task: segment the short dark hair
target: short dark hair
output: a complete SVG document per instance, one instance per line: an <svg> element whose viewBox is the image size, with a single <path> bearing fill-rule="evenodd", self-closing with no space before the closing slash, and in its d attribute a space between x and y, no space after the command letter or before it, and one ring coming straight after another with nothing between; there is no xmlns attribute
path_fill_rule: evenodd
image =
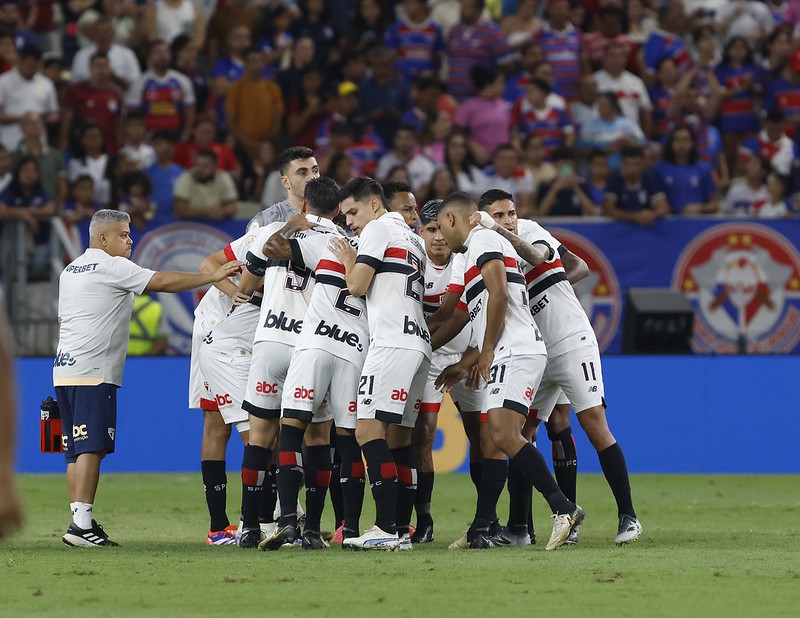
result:
<svg viewBox="0 0 800 618"><path fill-rule="evenodd" d="M695 132L688 124L678 124L667 134L666 143L663 152L663 159L670 163L676 163L675 156L672 143L675 135L678 131L685 130L690 134L692 141L692 148L689 155L689 161L691 165L695 163L699 160L699 155L697 137Z"/></svg>
<svg viewBox="0 0 800 618"><path fill-rule="evenodd" d="M449 194L440 204L438 210L439 214L452 205L469 205L473 208L475 208L475 203L471 196L465 192L461 191L457 191Z"/></svg>
<svg viewBox="0 0 800 618"><path fill-rule="evenodd" d="M562 160L575 161L575 154L573 149L567 148L559 148L554 152L552 160L555 161Z"/></svg>
<svg viewBox="0 0 800 618"><path fill-rule="evenodd" d="M528 84L536 87L547 95L549 95L553 90L551 85L544 79L540 77L532 77L528 79Z"/></svg>
<svg viewBox="0 0 800 618"><path fill-rule="evenodd" d="M430 88L436 88L443 92L446 92L446 85L434 75L423 73L417 75L413 83L414 88L420 91Z"/></svg>
<svg viewBox="0 0 800 618"><path fill-rule="evenodd" d="M470 72L470 78L476 90L479 91L492 84L497 80L499 74L497 70L488 67L480 64L476 64L471 67Z"/></svg>
<svg viewBox="0 0 800 618"><path fill-rule="evenodd" d="M285 175L291 162L298 160L307 159L313 157L314 153L310 148L304 147L291 147L282 151L277 158L277 166L282 176Z"/></svg>
<svg viewBox="0 0 800 618"><path fill-rule="evenodd" d="M367 176L361 176L349 182L340 190L338 198L340 202L352 197L356 201L362 201L367 200L372 197L378 197L385 209L388 203L382 187L379 182Z"/></svg>
<svg viewBox="0 0 800 618"><path fill-rule="evenodd" d="M43 63L43 69L48 69L53 66L63 67L62 59L59 57L52 57L47 59Z"/></svg>
<svg viewBox="0 0 800 618"><path fill-rule="evenodd" d="M308 181L305 187L304 194L304 198L308 203L310 208L320 215L328 215L333 213L338 209L340 188L332 178L326 177L318 177Z"/></svg>
<svg viewBox="0 0 800 618"><path fill-rule="evenodd" d="M91 55L90 60L90 66L97 59L104 59L108 60L108 54L104 52L98 51L96 51Z"/></svg>
<svg viewBox="0 0 800 618"><path fill-rule="evenodd" d="M70 190L74 188L79 184L83 182L90 181L94 186L94 178L87 174L82 174L74 179L70 184Z"/></svg>
<svg viewBox="0 0 800 618"><path fill-rule="evenodd" d="M152 143L158 140L163 140L175 144L178 140L174 132L167 130L159 130L154 133L151 139Z"/></svg>
<svg viewBox="0 0 800 618"><path fill-rule="evenodd" d="M407 183L400 181L392 181L383 184L382 186L385 197L388 204L391 201L395 194L402 193L414 193L413 187Z"/></svg>
<svg viewBox="0 0 800 618"><path fill-rule="evenodd" d="M596 148L590 151L587 157L587 162L590 163L594 161L595 159L600 157L604 158L608 158L608 154L604 151L600 149Z"/></svg>
<svg viewBox="0 0 800 618"><path fill-rule="evenodd" d="M629 146L624 148L621 152L621 159L644 157L644 149L640 147Z"/></svg>
<svg viewBox="0 0 800 618"><path fill-rule="evenodd" d="M214 164L217 164L218 158L216 153L212 149L203 148L198 151L195 155L195 160L200 157L208 158L212 160Z"/></svg>
<svg viewBox="0 0 800 618"><path fill-rule="evenodd" d="M124 175L121 180L121 189L124 194L129 194L133 186L138 185L143 188L145 195L150 196L152 193L152 182L147 174L141 171L133 171Z"/></svg>
<svg viewBox="0 0 800 618"><path fill-rule="evenodd" d="M496 156L499 152L504 151L510 151L516 154L516 151L512 145L508 143L505 143L498 146L497 147L494 154Z"/></svg>
<svg viewBox="0 0 800 618"><path fill-rule="evenodd" d="M485 210L492 204L498 201L505 200L509 200L513 202L513 195L501 189L495 189L490 189L483 193L480 198L478 204L478 210Z"/></svg>
<svg viewBox="0 0 800 618"><path fill-rule="evenodd" d="M242 57L246 59L246 58L252 54L259 54L259 55L263 54L263 53L262 49L256 46L252 46L248 48L247 48L242 55Z"/></svg>
<svg viewBox="0 0 800 618"><path fill-rule="evenodd" d="M439 209L443 200L439 199L432 199L425 203L420 210L419 217L422 225L426 225L432 221L437 219Z"/></svg>
<svg viewBox="0 0 800 618"><path fill-rule="evenodd" d="M43 54L42 50L37 44L28 43L23 45L19 51L19 55L20 59L33 58L41 60Z"/></svg>

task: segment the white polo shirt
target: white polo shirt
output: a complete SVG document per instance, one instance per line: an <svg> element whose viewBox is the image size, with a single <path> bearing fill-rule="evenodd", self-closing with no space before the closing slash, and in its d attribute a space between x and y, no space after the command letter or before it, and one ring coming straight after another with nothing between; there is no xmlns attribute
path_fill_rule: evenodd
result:
<svg viewBox="0 0 800 618"><path fill-rule="evenodd" d="M101 249L90 248L65 268L59 279L58 313L61 321L57 354L54 360L53 377L54 386L93 386L105 383L121 386L124 363L127 351L131 316L134 302L134 293L141 295L155 272L138 266L127 258L111 256Z"/></svg>
<svg viewBox="0 0 800 618"><path fill-rule="evenodd" d="M135 54L130 48L113 43L107 55L112 73L126 80L129 84L138 80L141 74L140 66ZM71 82L75 83L89 80L91 59L97 51L97 45L90 45L83 48L76 53L73 61L71 75Z"/></svg>
<svg viewBox="0 0 800 618"><path fill-rule="evenodd" d="M24 79L16 68L0 76L0 106L5 114L16 116L21 116L30 112L40 115L57 112L59 108L55 88L51 80L38 72L31 80ZM15 151L22 137L19 123L0 125L0 143L10 152Z"/></svg>

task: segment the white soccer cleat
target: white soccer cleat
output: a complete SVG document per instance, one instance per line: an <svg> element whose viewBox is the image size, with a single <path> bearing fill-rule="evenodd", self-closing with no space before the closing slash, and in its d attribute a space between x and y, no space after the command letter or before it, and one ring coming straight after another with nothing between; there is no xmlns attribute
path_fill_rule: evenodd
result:
<svg viewBox="0 0 800 618"><path fill-rule="evenodd" d="M559 514L557 513L553 515L553 527L551 536L545 548L548 552L554 550L566 543L572 530L581 524L585 516L585 512L581 507L576 505L576 509L570 514Z"/></svg>
<svg viewBox="0 0 800 618"><path fill-rule="evenodd" d="M642 535L643 531L642 525L640 523L637 519L628 515L624 515L620 520L617 536L615 538L615 545L621 545L635 541Z"/></svg>
<svg viewBox="0 0 800 618"><path fill-rule="evenodd" d="M343 549L366 550L379 550L390 551L398 549L400 541L396 533L392 534L386 532L376 525L357 537L345 539L342 544Z"/></svg>
<svg viewBox="0 0 800 618"><path fill-rule="evenodd" d="M396 549L400 551L405 551L412 550L413 546L410 533L404 533L399 539L398 547Z"/></svg>

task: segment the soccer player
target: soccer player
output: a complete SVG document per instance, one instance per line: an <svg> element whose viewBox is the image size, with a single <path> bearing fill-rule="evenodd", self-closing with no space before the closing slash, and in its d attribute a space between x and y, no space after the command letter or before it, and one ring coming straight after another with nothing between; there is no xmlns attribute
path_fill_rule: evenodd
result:
<svg viewBox="0 0 800 618"><path fill-rule="evenodd" d="M412 543L425 543L433 541L434 533L433 519L430 513L434 479L434 468L432 452L443 394L434 384L435 380L445 368L459 361L469 345L471 330L467 320L458 335L433 353L419 414L412 438L412 445L418 472L415 508L417 515L417 527L411 538ZM451 251L441 235L436 218L440 200L432 200L424 205L420 214L421 227L419 233L424 241L428 262L423 300L423 311L427 318L438 310L450 284L454 270L463 270L463 255ZM483 391L470 388L462 381L450 389L450 394L460 413L471 445L480 446L478 434L479 418L483 400ZM467 311L462 310L464 317Z"/></svg>
<svg viewBox="0 0 800 618"><path fill-rule="evenodd" d="M307 549L320 549L328 547L320 535L320 520L331 475L330 442L330 421L336 425L336 445L341 457L341 477L344 517L342 538L357 537L364 490L365 471L356 437L356 394L369 340L365 300L350 294L346 287L344 267L328 247L330 235L315 234L288 240L277 231L267 241L264 252L270 259L287 260L314 272L316 282L292 357L283 391L281 427L278 439L278 491L281 503L281 516L276 532L265 540L264 548L272 550L295 541L297 518L294 510L303 476L306 484L306 516L301 545ZM323 178L308 183L307 199L316 204L324 202L337 210L339 202L339 188L332 179ZM301 454L305 434L306 454ZM351 244L357 248L357 239L348 239ZM302 221L303 226L311 228L311 222ZM334 231L334 237L343 237Z"/></svg>
<svg viewBox="0 0 800 618"><path fill-rule="evenodd" d="M387 211L397 213L402 216L404 221L412 230L416 230L419 222L419 217L417 211L417 204L413 188L409 184L399 181L394 181L383 184L382 186L387 203Z"/></svg>
<svg viewBox="0 0 800 618"><path fill-rule="evenodd" d="M263 227L274 222L284 222L293 215L300 213L303 207L305 186L308 181L320 176L319 166L312 150L304 147L290 147L279 154L277 161L278 169L281 175L280 179L282 186L286 189L288 194L287 199L272 205L257 214L249 223L247 229L251 231L255 227Z"/></svg>
<svg viewBox="0 0 800 618"><path fill-rule="evenodd" d="M560 257L564 249L556 239L535 222L517 219L511 194L491 189L481 197L481 207L489 216L483 220L504 237L519 231L519 238L529 243L551 246L552 252L547 261L536 266L526 266L524 270L530 302L530 308L547 346L548 362L542 381L530 407L541 421L547 421L561 390L573 405L581 425L597 452L603 472L617 502L619 522L615 543L619 545L634 541L642 534L642 528L634 511L626 462L621 448L611 433L607 423L599 348L590 322L571 286Z"/></svg>
<svg viewBox="0 0 800 618"><path fill-rule="evenodd" d="M201 449L201 467L206 499L211 521L206 543L210 545L223 545L234 544L237 527L231 525L226 513L227 482L226 467L226 450L231 434L231 426L235 426L245 444L247 444L249 427L248 415L241 408L252 352L253 339L262 295L259 291L249 299L238 293L238 279L220 281L205 294L195 310L195 319L193 328L189 388L189 407L202 409L204 428ZM201 271L210 272L230 261L244 261L249 246L255 239L255 232L248 232L218 252L205 258L200 266ZM234 302L245 303L234 311Z"/></svg>
<svg viewBox="0 0 800 618"><path fill-rule="evenodd" d="M466 253L464 298L467 303L477 347L456 364L444 370L437 381L437 385L447 387L464 378L474 365L487 385L483 407L492 444L522 471L528 481L545 497L554 515L553 530L545 549L553 550L564 544L573 528L583 521L584 511L564 495L549 472L541 454L522 434L522 429L547 361L545 346L530 314L525 283L517 262L518 256L509 242L498 235L488 235L478 222L475 203L465 193L453 193L442 202L437 218L442 234L451 250ZM471 548L490 547L489 526L506 477L506 458L484 458L478 509L472 527ZM543 254L539 250L536 261L543 261Z"/></svg>
<svg viewBox="0 0 800 618"><path fill-rule="evenodd" d="M105 209L94 213L89 226L90 248L66 267L59 279L59 334L58 351L54 360L53 381L62 416L68 488L73 521L63 538L64 544L79 547L116 546L93 518L93 505L100 474L100 464L105 455L114 451L116 426L116 389L121 386L134 294L158 292L178 292L221 281L234 274L242 263L235 261L229 262L212 273L156 272L142 268L129 261L132 245L129 214Z"/></svg>
<svg viewBox="0 0 800 618"><path fill-rule="evenodd" d="M415 424L430 363L430 335L426 327L422 306L426 257L423 244L399 214L386 211L386 199L380 184L368 177L360 177L347 184L340 194L340 206L349 226L359 237L358 253L343 239L334 239L331 245L334 253L345 268L348 289L354 297L366 296L370 346L359 380L356 437L366 459L376 511L375 525L360 536L343 540L343 548L388 550L413 548L408 530L414 503L416 476L411 449L411 433Z"/></svg>
<svg viewBox="0 0 800 618"><path fill-rule="evenodd" d="M255 239L247 255L247 266L242 275L239 290L248 297L263 283L265 292L254 339L253 354L242 408L249 413L250 425L249 441L244 450L242 469L243 494L242 499L242 513L243 529L239 544L243 548L253 548L263 541L258 519L259 496L263 492L279 428L282 395L293 349L303 326L303 321L314 286L314 273L309 269L293 261L270 259L265 252L265 244L278 230L287 240L314 234L330 234L337 230L331 219L338 211L338 202L331 204L322 200L317 203L318 188L323 188L326 183L316 179L306 184L304 204L305 218L315 225L309 230L299 217L258 228Z"/></svg>

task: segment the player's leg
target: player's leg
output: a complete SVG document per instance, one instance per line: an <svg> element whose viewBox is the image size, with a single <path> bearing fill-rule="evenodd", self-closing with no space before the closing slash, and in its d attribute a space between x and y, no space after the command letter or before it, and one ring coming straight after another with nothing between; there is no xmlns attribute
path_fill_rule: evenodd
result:
<svg viewBox="0 0 800 618"><path fill-rule="evenodd" d="M318 422L313 422L308 426L305 436L305 462L304 475L306 490L306 516L302 539L302 545L304 549L323 549L329 546L321 537L321 520L331 479L330 437L333 419Z"/></svg>
<svg viewBox="0 0 800 618"><path fill-rule="evenodd" d="M486 405L489 425L494 445L509 457L512 465L517 465L531 485L545 497L555 517L551 537L546 547L547 551L555 549L565 542L573 527L581 522L584 515L583 510L565 497L553 478L541 453L522 436L522 429L534 396L544 371L546 360L545 356L523 356L498 359L492 368L492 375L487 388Z"/></svg>
<svg viewBox="0 0 800 618"><path fill-rule="evenodd" d="M203 410L204 422L201 450L201 469L205 495L210 519L209 531L206 542L210 545L229 544L235 540L235 527L230 535L229 530L231 526L226 511L227 489L227 480L225 456L227 444L231 434L231 427L225 424L218 410Z"/></svg>
<svg viewBox="0 0 800 618"><path fill-rule="evenodd" d="M469 548L476 549L485 549L501 545L492 540L492 524L497 520L497 504L506 482L508 467L506 455L494 444L487 416L482 414L482 424L480 430L480 435L482 459L482 473L478 491L475 515L467 533L467 540Z"/></svg>
<svg viewBox="0 0 800 618"><path fill-rule="evenodd" d="M331 475L331 482L329 490L329 494L332 508L334 513L334 529L339 529L342 525L344 515L343 498L341 486L341 467L342 463L341 454L338 449L336 435L336 430L335 425L331 427L330 446L330 454L332 462Z"/></svg>
<svg viewBox="0 0 800 618"><path fill-rule="evenodd" d="M611 489L618 507L619 525L615 543L622 544L635 540L642 534L642 528L637 518L633 505L628 471L623 451L609 429L605 411L606 406L599 349L593 345L561 355L554 360L561 379L564 391L576 410L579 422L596 451L605 477Z"/></svg>
<svg viewBox="0 0 800 618"><path fill-rule="evenodd" d="M459 402L457 405L462 422L469 445L469 463L470 477L477 491L479 487L482 474L482 464L483 458L480 443L480 410L465 410L463 405Z"/></svg>

